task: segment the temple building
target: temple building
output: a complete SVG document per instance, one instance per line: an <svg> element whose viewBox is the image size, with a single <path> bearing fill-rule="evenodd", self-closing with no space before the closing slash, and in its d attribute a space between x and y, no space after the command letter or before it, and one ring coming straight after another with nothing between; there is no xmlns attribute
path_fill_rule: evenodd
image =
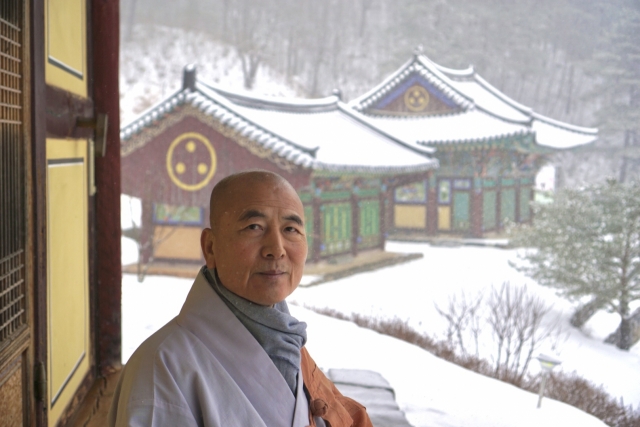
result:
<svg viewBox="0 0 640 427"><path fill-rule="evenodd" d="M420 53L416 53L411 59L377 86L347 104L354 111L362 114L379 129L418 148L432 148L440 166L430 179L395 188L394 195L395 211L403 214L393 219L393 229L401 233L452 234L477 237L502 230L507 222L521 223L530 221L535 176L550 154L595 142L598 130L574 126L543 116L507 97L477 74L472 67L462 70L449 69L436 64Z"/></svg>
<svg viewBox="0 0 640 427"><path fill-rule="evenodd" d="M224 90L197 79L195 67L186 67L182 88L147 111L121 130L122 193L142 199L142 219L139 240L144 246L142 261L192 262L202 263L199 241L201 228L208 226L210 192L215 184L228 175L244 170L258 168L277 172L286 178L298 192L304 204L310 261L314 261L344 255L356 255L359 251L384 247L385 237L393 217L393 195L396 188L410 183L429 181L438 162L430 157L434 149L409 143L372 125L367 117L349 107L336 96L311 100L284 100L244 95Z"/></svg>

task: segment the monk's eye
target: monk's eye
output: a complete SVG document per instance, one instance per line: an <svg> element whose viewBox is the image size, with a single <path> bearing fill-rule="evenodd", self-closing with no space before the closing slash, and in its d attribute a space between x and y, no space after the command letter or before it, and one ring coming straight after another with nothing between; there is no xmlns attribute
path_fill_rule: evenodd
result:
<svg viewBox="0 0 640 427"><path fill-rule="evenodd" d="M254 230L260 230L261 228L262 227L258 224L252 224L248 226L247 229Z"/></svg>

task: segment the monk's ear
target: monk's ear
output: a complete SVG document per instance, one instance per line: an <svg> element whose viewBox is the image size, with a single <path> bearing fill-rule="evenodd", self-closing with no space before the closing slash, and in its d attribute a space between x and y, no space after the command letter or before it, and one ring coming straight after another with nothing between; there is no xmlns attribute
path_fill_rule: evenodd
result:
<svg viewBox="0 0 640 427"><path fill-rule="evenodd" d="M202 230L200 242L202 251L207 267L211 269L215 268L215 257L213 247L214 238L212 230L210 228L206 228Z"/></svg>

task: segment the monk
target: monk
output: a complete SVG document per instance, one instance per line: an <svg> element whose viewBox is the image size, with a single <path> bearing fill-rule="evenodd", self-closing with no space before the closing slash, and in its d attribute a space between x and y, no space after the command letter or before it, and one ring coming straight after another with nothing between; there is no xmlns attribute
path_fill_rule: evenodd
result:
<svg viewBox="0 0 640 427"><path fill-rule="evenodd" d="M301 279L307 252L303 206L295 190L284 178L272 172L255 170L229 176L219 182L211 192L210 227L201 231L201 246L206 262L196 278L179 315L146 340L133 354L124 368L115 392L108 420L108 426L128 426L283 427L370 427L371 423L364 407L341 394L316 365L306 350L306 324L290 315L285 299L296 289Z"/></svg>

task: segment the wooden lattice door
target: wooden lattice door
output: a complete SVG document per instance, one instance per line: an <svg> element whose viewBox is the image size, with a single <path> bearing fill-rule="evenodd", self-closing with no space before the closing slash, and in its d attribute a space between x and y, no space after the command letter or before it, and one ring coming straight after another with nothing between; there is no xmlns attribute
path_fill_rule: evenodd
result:
<svg viewBox="0 0 640 427"><path fill-rule="evenodd" d="M0 426L18 426L29 425L30 373L29 353L31 346L32 335L28 311L29 297L32 291L27 279L27 217L26 213L27 197L27 163L28 145L25 136L25 78L27 74L25 68L25 2L21 0L1 0L0 5L0 415Z"/></svg>

